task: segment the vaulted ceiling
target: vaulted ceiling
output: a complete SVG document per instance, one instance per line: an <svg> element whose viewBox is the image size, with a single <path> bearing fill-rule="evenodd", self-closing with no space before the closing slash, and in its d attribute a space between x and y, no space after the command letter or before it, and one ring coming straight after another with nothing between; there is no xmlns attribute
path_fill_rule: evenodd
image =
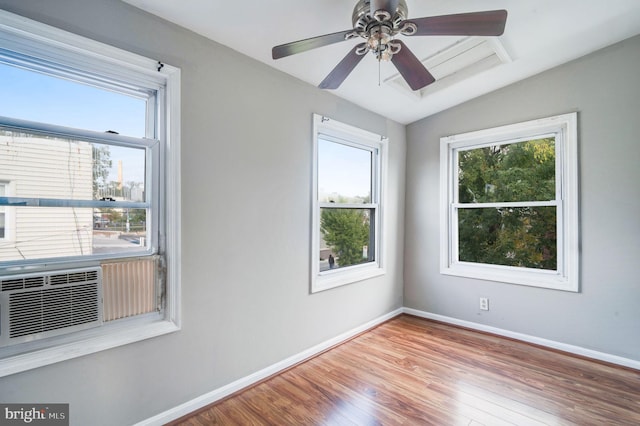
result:
<svg viewBox="0 0 640 426"><path fill-rule="evenodd" d="M367 55L334 93L365 108L405 124L412 122L640 33L640 0L456 0L406 0L409 18L503 9L509 11L504 34L500 37L398 36L436 77L437 82L418 92L411 91L399 76L395 67L390 62L378 62L373 55ZM341 42L277 60L272 59L271 48L277 45L352 28L351 16L357 0L248 0L231 2L219 0L122 0L135 6L182 26L313 85L317 86L338 63L361 39Z"/></svg>

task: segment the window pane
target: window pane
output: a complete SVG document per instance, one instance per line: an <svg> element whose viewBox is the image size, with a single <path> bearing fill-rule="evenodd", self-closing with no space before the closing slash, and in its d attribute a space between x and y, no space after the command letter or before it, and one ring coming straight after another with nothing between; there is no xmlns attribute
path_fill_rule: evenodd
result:
<svg viewBox="0 0 640 426"><path fill-rule="evenodd" d="M372 151L353 147L319 138L318 143L318 196L320 202L353 203L371 203L372 179Z"/></svg>
<svg viewBox="0 0 640 426"><path fill-rule="evenodd" d="M320 228L320 271L375 261L375 250L374 246L375 236L374 226L375 220L375 209L359 209L321 208Z"/></svg>
<svg viewBox="0 0 640 426"><path fill-rule="evenodd" d="M83 200L145 201L145 149L111 146L103 144L31 134L0 129L0 169L15 186L14 197ZM118 208L104 209L60 207L13 207L12 232L12 241L0 244L0 261L13 261L113 253L126 253L145 250L148 241L146 209L130 209Z"/></svg>
<svg viewBox="0 0 640 426"><path fill-rule="evenodd" d="M557 256L556 207L524 207L522 208L480 208L458 209L459 261L552 270L557 270Z"/></svg>
<svg viewBox="0 0 640 426"><path fill-rule="evenodd" d="M135 251L145 248L147 236L146 213L146 209L94 209L94 219L93 240L92 244L93 254L104 253L117 253Z"/></svg>
<svg viewBox="0 0 640 426"><path fill-rule="evenodd" d="M109 199L139 202L145 201L145 149L141 148L121 147L92 143L93 171L93 180L94 198L99 200L105 198Z"/></svg>
<svg viewBox="0 0 640 426"><path fill-rule="evenodd" d="M128 253L144 251L148 242L145 209L105 209L54 207L13 207L15 214L15 240L0 243L0 261L9 261L43 259L111 253Z"/></svg>
<svg viewBox="0 0 640 426"><path fill-rule="evenodd" d="M555 138L547 138L503 145L499 145L463 151L458 151L459 188L459 203L476 203L555 200Z"/></svg>
<svg viewBox="0 0 640 426"><path fill-rule="evenodd" d="M114 131L127 136L144 137L146 130L146 99L142 97L135 97L40 73L0 63L0 91L2 98L0 105L0 116L15 118L101 132Z"/></svg>
<svg viewBox="0 0 640 426"><path fill-rule="evenodd" d="M0 168L4 177L15 183L16 193L11 195L16 197L69 199L78 200L98 200L104 198L110 198L115 200L144 201L145 181L145 149L119 147L87 142L15 132L0 128Z"/></svg>

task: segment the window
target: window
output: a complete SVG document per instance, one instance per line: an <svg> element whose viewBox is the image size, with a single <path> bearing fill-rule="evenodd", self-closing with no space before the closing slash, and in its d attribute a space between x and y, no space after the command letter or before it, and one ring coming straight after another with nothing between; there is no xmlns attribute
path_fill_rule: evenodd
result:
<svg viewBox="0 0 640 426"><path fill-rule="evenodd" d="M318 115L314 115L314 179L313 186L312 277L311 291L315 292L358 281L384 273L382 268L381 229L382 166L387 146L382 137Z"/></svg>
<svg viewBox="0 0 640 426"><path fill-rule="evenodd" d="M577 134L577 114L573 113L528 122L441 138L441 273L446 274L578 292Z"/></svg>
<svg viewBox="0 0 640 426"><path fill-rule="evenodd" d="M6 239L6 221L7 223L6 216L6 208L0 204L0 241ZM5 197L7 194L6 188L7 184L3 182L0 182L0 197Z"/></svg>
<svg viewBox="0 0 640 426"><path fill-rule="evenodd" d="M4 96L0 106L0 313L0 376L177 330L179 325L179 265L176 258L179 250L179 69L0 11L0 87Z"/></svg>

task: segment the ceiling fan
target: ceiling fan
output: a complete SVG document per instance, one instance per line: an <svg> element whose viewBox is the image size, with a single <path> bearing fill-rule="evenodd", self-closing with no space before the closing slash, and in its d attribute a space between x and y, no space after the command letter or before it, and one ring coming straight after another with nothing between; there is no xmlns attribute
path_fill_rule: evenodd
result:
<svg viewBox="0 0 640 426"><path fill-rule="evenodd" d="M368 51L372 52L379 61L391 61L401 74L412 90L418 90L436 81L432 75L402 41L395 38L398 34L408 36L498 36L503 34L507 16L507 10L497 10L407 19L408 10L405 0L359 0L354 9L352 17L353 29L314 37L277 46L272 49L272 56L274 60L320 47L360 37L366 40L353 48L318 86L323 89L337 89L361 60Z"/></svg>

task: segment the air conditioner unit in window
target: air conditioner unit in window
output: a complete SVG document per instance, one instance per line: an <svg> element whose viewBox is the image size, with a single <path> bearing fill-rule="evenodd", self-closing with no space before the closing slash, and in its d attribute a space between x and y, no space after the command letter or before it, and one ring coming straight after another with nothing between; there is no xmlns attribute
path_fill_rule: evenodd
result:
<svg viewBox="0 0 640 426"><path fill-rule="evenodd" d="M44 273L16 275L0 277L0 347L7 346L99 326L102 324L102 272L100 267L59 271L52 271Z"/></svg>

